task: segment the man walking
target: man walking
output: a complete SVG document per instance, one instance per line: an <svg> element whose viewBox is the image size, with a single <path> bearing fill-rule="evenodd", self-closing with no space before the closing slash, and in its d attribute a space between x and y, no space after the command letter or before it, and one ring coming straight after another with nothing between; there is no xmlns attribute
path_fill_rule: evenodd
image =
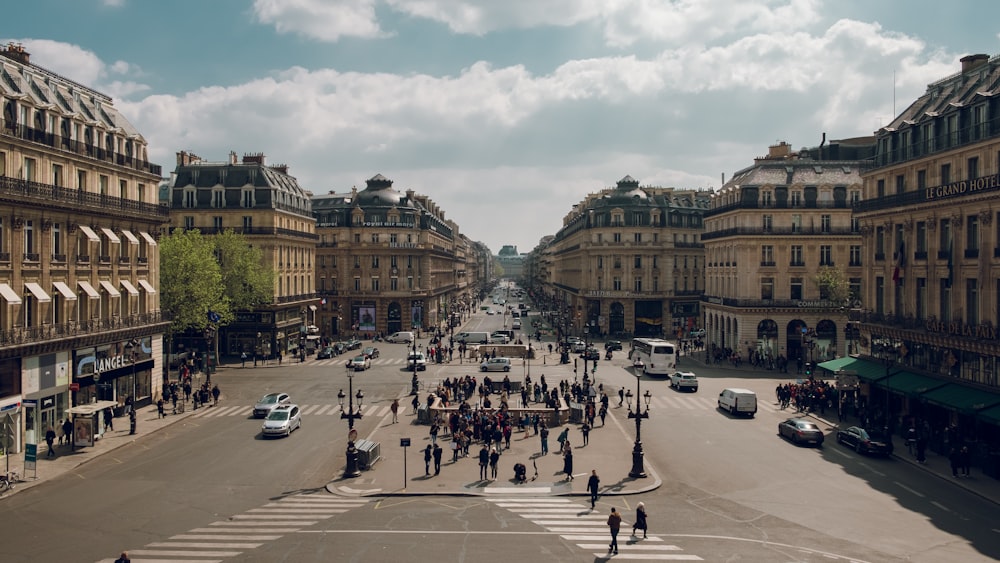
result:
<svg viewBox="0 0 1000 563"><path fill-rule="evenodd" d="M425 472L425 477L430 475L429 471L432 458L432 447L429 443L424 450Z"/></svg>
<svg viewBox="0 0 1000 563"><path fill-rule="evenodd" d="M66 440L67 444L72 447L74 443L73 438L73 423L68 416L63 423L62 428L63 434Z"/></svg>
<svg viewBox="0 0 1000 563"><path fill-rule="evenodd" d="M394 399L390 407L390 410L392 414L392 423L398 423L398 418L397 418L399 406L399 402L398 398Z"/></svg>
<svg viewBox="0 0 1000 563"><path fill-rule="evenodd" d="M50 425L46 432L45 436L45 440L47 444L48 448L47 457L55 457L54 447L54 443L56 438L56 433Z"/></svg>
<svg viewBox="0 0 1000 563"><path fill-rule="evenodd" d="M618 554L617 536L619 532L621 523L621 517L614 507L612 507L607 523L609 527L611 536L611 541L608 552L611 553Z"/></svg>
<svg viewBox="0 0 1000 563"><path fill-rule="evenodd" d="M435 472L437 476L440 472L442 458L443 454L443 450L440 445L435 443L433 450L433 456Z"/></svg>
<svg viewBox="0 0 1000 563"><path fill-rule="evenodd" d="M625 391L624 387L621 387L618 392L619 400L618 407L622 407L624 401Z"/></svg>
<svg viewBox="0 0 1000 563"><path fill-rule="evenodd" d="M591 506L593 510L595 507L598 496L600 480L595 468L588 480L587 489L590 494L591 500Z"/></svg>
<svg viewBox="0 0 1000 563"><path fill-rule="evenodd" d="M489 461L489 453L485 444L483 444L479 452L480 481L484 481L487 480L487 468Z"/></svg>
<svg viewBox="0 0 1000 563"><path fill-rule="evenodd" d="M546 455L548 452L548 445L547 440L549 435L549 431L546 425L542 427L539 433L540 437L541 445L541 451L542 455Z"/></svg>

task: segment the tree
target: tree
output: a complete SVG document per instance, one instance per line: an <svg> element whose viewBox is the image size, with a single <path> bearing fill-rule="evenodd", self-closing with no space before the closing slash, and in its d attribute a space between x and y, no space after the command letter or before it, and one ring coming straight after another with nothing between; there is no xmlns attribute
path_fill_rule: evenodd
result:
<svg viewBox="0 0 1000 563"><path fill-rule="evenodd" d="M274 270L265 267L262 253L259 248L252 246L242 234L235 233L232 229L228 229L214 237L215 255L221 269L223 293L229 301L230 309L234 311L243 310L254 310L258 305L272 303L274 292Z"/></svg>
<svg viewBox="0 0 1000 563"><path fill-rule="evenodd" d="M213 240L203 236L199 230L177 230L160 240L161 287L161 308L173 319L167 331L169 336L191 329L201 331L209 326L208 312L212 311L220 315L222 324L232 319L232 315L228 300L223 292L222 273L215 255L215 245Z"/></svg>
<svg viewBox="0 0 1000 563"><path fill-rule="evenodd" d="M846 280L842 271L830 266L823 266L818 271L814 279L819 290L820 298L829 302L838 307L848 305L851 295L849 282Z"/></svg>

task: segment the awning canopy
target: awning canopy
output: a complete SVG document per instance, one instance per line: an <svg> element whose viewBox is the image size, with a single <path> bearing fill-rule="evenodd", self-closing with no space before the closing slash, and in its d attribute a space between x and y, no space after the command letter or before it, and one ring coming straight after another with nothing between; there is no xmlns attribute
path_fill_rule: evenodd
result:
<svg viewBox="0 0 1000 563"><path fill-rule="evenodd" d="M38 283L32 282L25 282L25 286L34 296L39 302L50 302L51 298Z"/></svg>
<svg viewBox="0 0 1000 563"><path fill-rule="evenodd" d="M120 283L130 295L135 296L139 296L139 291L132 285L130 281L125 279L120 279Z"/></svg>
<svg viewBox="0 0 1000 563"><path fill-rule="evenodd" d="M138 232L142 238L146 241L148 245L153 246L157 245L156 241L149 233L142 231Z"/></svg>
<svg viewBox="0 0 1000 563"><path fill-rule="evenodd" d="M156 292L155 288L146 280L139 279L138 282L141 287L149 294L155 294Z"/></svg>
<svg viewBox="0 0 1000 563"><path fill-rule="evenodd" d="M309 305L308 307L310 311L315 311L317 310L317 306L315 305Z"/></svg>
<svg viewBox="0 0 1000 563"><path fill-rule="evenodd" d="M0 283L0 294L6 302L10 305L17 305L23 303L20 297L7 283Z"/></svg>
<svg viewBox="0 0 1000 563"><path fill-rule="evenodd" d="M981 410L976 414L976 418L982 421L998 426L1000 426L1000 405Z"/></svg>
<svg viewBox="0 0 1000 563"><path fill-rule="evenodd" d="M921 399L937 405L957 410L965 414L973 414L977 411L996 405L1000 405L1000 395L958 384L951 383L922 394Z"/></svg>
<svg viewBox="0 0 1000 563"><path fill-rule="evenodd" d="M113 297L120 297L120 293L114 285L110 282L102 279L99 283L106 293Z"/></svg>
<svg viewBox="0 0 1000 563"><path fill-rule="evenodd" d="M841 370L848 371L852 371L857 374L860 379L869 383L883 379L887 376L887 371L884 365L874 361L851 357L845 357L817 364L817 367L827 370L833 373Z"/></svg>
<svg viewBox="0 0 1000 563"><path fill-rule="evenodd" d="M920 395L929 391L947 384L945 381L916 373L905 371L891 374L888 378L884 378L877 382L878 385L886 388L891 391L912 396Z"/></svg>
<svg viewBox="0 0 1000 563"><path fill-rule="evenodd" d="M68 413L78 416L89 416L100 412L109 407L114 408L118 406L117 401L96 401L96 402L79 405L69 408Z"/></svg>
<svg viewBox="0 0 1000 563"><path fill-rule="evenodd" d="M91 242L99 242L100 239L96 232L88 226L84 225L79 225L79 228L84 234Z"/></svg>
<svg viewBox="0 0 1000 563"><path fill-rule="evenodd" d="M120 240L118 236L110 229L102 226L101 230L109 240L110 242L120 244Z"/></svg>
<svg viewBox="0 0 1000 563"><path fill-rule="evenodd" d="M128 230L122 229L122 235L128 240L130 244L137 245L139 244L139 240L133 233Z"/></svg>
<svg viewBox="0 0 1000 563"><path fill-rule="evenodd" d="M83 289L90 299L100 299L100 295L90 283L82 280L78 280L78 284L81 289Z"/></svg>
<svg viewBox="0 0 1000 563"><path fill-rule="evenodd" d="M70 301L77 300L77 296L75 292L65 283L60 281L52 281L53 285L58 292L67 300Z"/></svg>

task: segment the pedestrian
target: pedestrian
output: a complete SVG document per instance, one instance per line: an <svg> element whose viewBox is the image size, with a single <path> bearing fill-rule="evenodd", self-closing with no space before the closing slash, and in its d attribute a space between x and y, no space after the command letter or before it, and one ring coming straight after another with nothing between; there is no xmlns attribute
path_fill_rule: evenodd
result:
<svg viewBox="0 0 1000 563"><path fill-rule="evenodd" d="M245 368L246 360L247 360L247 356L246 352L242 352L241 355L241 368Z"/></svg>
<svg viewBox="0 0 1000 563"><path fill-rule="evenodd" d="M489 462L491 473L491 480L497 480L498 466L500 455L500 453L495 446L491 450L489 458Z"/></svg>
<svg viewBox="0 0 1000 563"><path fill-rule="evenodd" d="M583 446L588 445L589 441L589 434L591 429L591 425L585 421L581 427L582 437L583 435Z"/></svg>
<svg viewBox="0 0 1000 563"><path fill-rule="evenodd" d="M599 411L599 416L602 422L602 428L605 424L605 420L607 415L607 406L603 403Z"/></svg>
<svg viewBox="0 0 1000 563"><path fill-rule="evenodd" d="M53 428L49 426L46 432L45 436L45 440L47 444L48 448L47 457L55 457L54 447L54 443L56 438L56 434Z"/></svg>
<svg viewBox="0 0 1000 563"><path fill-rule="evenodd" d="M429 443L424 450L425 472L425 476L429 476L430 465L432 458L432 447Z"/></svg>
<svg viewBox="0 0 1000 563"><path fill-rule="evenodd" d="M481 448L479 452L480 481L485 481L487 478L487 467L489 463L489 452L485 444Z"/></svg>
<svg viewBox="0 0 1000 563"><path fill-rule="evenodd" d="M136 434L137 416L135 409L134 408L129 410L130 431L129 434L134 435Z"/></svg>
<svg viewBox="0 0 1000 563"><path fill-rule="evenodd" d="M171 394L172 410L172 414L177 414L177 407L178 395L176 389L172 389Z"/></svg>
<svg viewBox="0 0 1000 563"><path fill-rule="evenodd" d="M122 551L118 559L115 560L114 563L131 563L131 561L128 555L127 551Z"/></svg>
<svg viewBox="0 0 1000 563"><path fill-rule="evenodd" d="M971 453L968 446L963 445L960 450L959 454L960 458L960 467L962 471L962 475L968 477L970 476L971 462Z"/></svg>
<svg viewBox="0 0 1000 563"><path fill-rule="evenodd" d="M64 440L67 437L64 432L58 435L58 444L63 446ZM64 426L63 420L59 420L59 424L60 431L61 433Z"/></svg>
<svg viewBox="0 0 1000 563"><path fill-rule="evenodd" d="M431 443L436 446L436 441L440 428L437 422L433 423L429 432L430 433Z"/></svg>
<svg viewBox="0 0 1000 563"><path fill-rule="evenodd" d="M632 536L635 537L637 529L642 530L644 539L647 538L647 516L643 501L637 504L635 521L633 527Z"/></svg>
<svg viewBox="0 0 1000 563"><path fill-rule="evenodd" d="M113 431L113 410L109 407L104 410L103 414L104 422L104 427L105 431L109 430L109 429Z"/></svg>
<svg viewBox="0 0 1000 563"><path fill-rule="evenodd" d="M949 452L949 459L953 477L957 477L959 476L958 472L960 464L960 452L958 447L952 446Z"/></svg>
<svg viewBox="0 0 1000 563"><path fill-rule="evenodd" d="M618 392L619 400L618 407L622 407L624 400L625 395L625 391L624 387L621 387Z"/></svg>
<svg viewBox="0 0 1000 563"><path fill-rule="evenodd" d="M62 424L62 428L63 436L65 437L66 443L72 446L73 444L73 424L71 420L67 417Z"/></svg>
<svg viewBox="0 0 1000 563"><path fill-rule="evenodd" d="M916 443L916 458L918 462L922 464L926 463L926 453L927 439L923 434L919 434Z"/></svg>
<svg viewBox="0 0 1000 563"><path fill-rule="evenodd" d="M398 416L399 402L398 398L394 399L390 407L390 410L392 414L392 423L398 423Z"/></svg>
<svg viewBox="0 0 1000 563"><path fill-rule="evenodd" d="M563 471L567 476L567 480L572 481L573 479L573 455L571 446L569 445L567 440L566 446L565 444L563 455L564 459L564 467Z"/></svg>
<svg viewBox="0 0 1000 563"><path fill-rule="evenodd" d="M600 480L595 468L588 480L587 489L590 494L591 502L591 508L595 509L596 501L598 497Z"/></svg>
<svg viewBox="0 0 1000 563"><path fill-rule="evenodd" d="M443 456L443 450L439 444L435 444L433 450L433 457L434 461L435 475L438 475L440 472L442 456Z"/></svg>
<svg viewBox="0 0 1000 563"><path fill-rule="evenodd" d="M609 527L611 536L611 541L608 552L611 553L618 554L617 536L619 532L621 523L621 516L613 506L607 522Z"/></svg>
<svg viewBox="0 0 1000 563"><path fill-rule="evenodd" d="M560 451L564 450L565 444L568 440L568 435L569 429L568 427L563 429L557 437L557 440L560 445Z"/></svg>
<svg viewBox="0 0 1000 563"><path fill-rule="evenodd" d="M547 455L548 451L548 441L549 431L547 426L542 426L539 433L541 444L541 455Z"/></svg>
<svg viewBox="0 0 1000 563"><path fill-rule="evenodd" d="M213 398L213 405L217 405L221 392L217 384L212 387L211 393Z"/></svg>

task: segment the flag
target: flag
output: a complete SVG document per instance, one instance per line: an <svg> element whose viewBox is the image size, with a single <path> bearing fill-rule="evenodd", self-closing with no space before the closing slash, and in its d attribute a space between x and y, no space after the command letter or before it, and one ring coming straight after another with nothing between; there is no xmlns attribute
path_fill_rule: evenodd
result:
<svg viewBox="0 0 1000 563"><path fill-rule="evenodd" d="M895 262L895 265L892 278L897 285L901 285L903 280L904 270L906 264L905 249L905 242L900 238L897 249L894 253L893 257Z"/></svg>

